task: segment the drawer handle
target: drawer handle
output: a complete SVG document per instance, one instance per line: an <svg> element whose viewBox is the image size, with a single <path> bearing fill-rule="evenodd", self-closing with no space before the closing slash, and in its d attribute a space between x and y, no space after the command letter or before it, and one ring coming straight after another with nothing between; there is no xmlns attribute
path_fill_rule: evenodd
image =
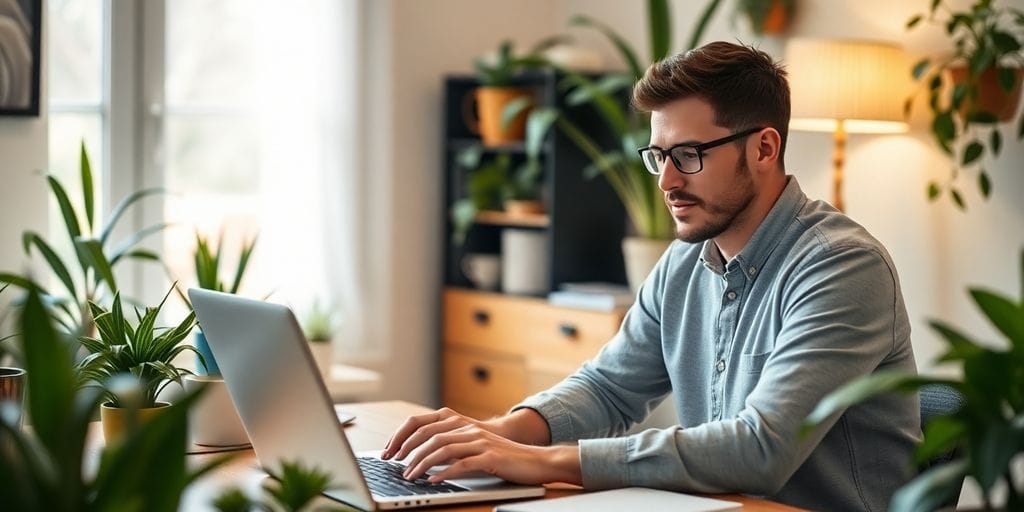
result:
<svg viewBox="0 0 1024 512"><path fill-rule="evenodd" d="M489 323L490 316L488 312L484 310L475 310L473 313L473 319L475 323L481 325L485 325Z"/></svg>
<svg viewBox="0 0 1024 512"><path fill-rule="evenodd" d="M559 325L559 330L563 336L571 338L575 338L578 334L578 330L576 326L572 324L564 323Z"/></svg>
<svg viewBox="0 0 1024 512"><path fill-rule="evenodd" d="M478 366L474 366L472 370L474 380L483 383L489 380L490 373L488 369L484 367Z"/></svg>

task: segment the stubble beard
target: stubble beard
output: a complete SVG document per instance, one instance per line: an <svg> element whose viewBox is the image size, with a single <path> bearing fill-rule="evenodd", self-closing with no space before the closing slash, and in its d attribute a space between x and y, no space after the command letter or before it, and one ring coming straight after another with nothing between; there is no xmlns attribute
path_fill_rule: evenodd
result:
<svg viewBox="0 0 1024 512"><path fill-rule="evenodd" d="M679 240L689 243L700 243L718 236L734 225L741 214L745 212L753 201L755 196L755 192L749 168L746 164L745 158L741 157L733 173L737 178L734 190L727 196L710 204L702 201L700 207L708 213L709 218L703 225L695 226L691 224L685 224L676 219L676 236Z"/></svg>

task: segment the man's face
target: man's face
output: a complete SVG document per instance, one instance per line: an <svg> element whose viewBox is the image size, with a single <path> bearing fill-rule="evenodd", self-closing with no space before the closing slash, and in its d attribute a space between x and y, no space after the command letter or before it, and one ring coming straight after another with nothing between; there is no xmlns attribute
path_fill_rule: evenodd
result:
<svg viewBox="0 0 1024 512"><path fill-rule="evenodd" d="M691 243L698 243L718 236L733 226L753 201L756 189L750 170L747 165L743 146L749 139L743 138L739 142L726 144L703 151L703 169L697 174L684 174L678 171L670 159L664 160L658 185L665 192L665 201L676 223L676 234L679 239ZM731 135L731 130L713 124L714 114L710 104L700 99L692 97L673 102L652 113L651 122L652 131L650 143L663 149L679 144L699 144Z"/></svg>

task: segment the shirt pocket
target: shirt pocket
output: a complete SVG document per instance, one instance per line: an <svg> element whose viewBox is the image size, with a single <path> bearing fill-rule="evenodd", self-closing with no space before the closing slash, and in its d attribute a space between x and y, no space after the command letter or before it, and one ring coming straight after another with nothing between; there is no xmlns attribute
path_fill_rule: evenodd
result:
<svg viewBox="0 0 1024 512"><path fill-rule="evenodd" d="M767 359L770 355L771 351L755 354L741 354L739 362L739 369L741 373L752 374L760 374Z"/></svg>

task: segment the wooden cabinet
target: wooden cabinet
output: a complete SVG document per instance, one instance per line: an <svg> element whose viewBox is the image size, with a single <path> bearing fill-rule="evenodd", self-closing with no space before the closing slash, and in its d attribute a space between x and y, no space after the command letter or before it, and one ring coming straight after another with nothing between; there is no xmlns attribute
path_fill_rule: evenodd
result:
<svg viewBox="0 0 1024 512"><path fill-rule="evenodd" d="M443 298L443 405L482 419L502 414L525 397L555 384L597 353L616 333L625 311L597 312L550 306L544 299L513 296L454 288L447 288Z"/></svg>

